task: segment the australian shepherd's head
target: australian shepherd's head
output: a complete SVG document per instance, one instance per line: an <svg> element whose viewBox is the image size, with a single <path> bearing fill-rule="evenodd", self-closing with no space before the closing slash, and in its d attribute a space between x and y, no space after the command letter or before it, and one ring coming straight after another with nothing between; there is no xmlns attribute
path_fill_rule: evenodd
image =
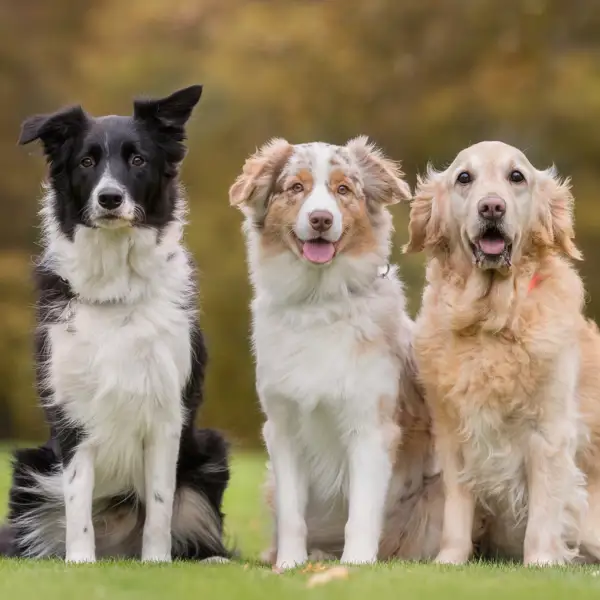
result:
<svg viewBox="0 0 600 600"><path fill-rule="evenodd" d="M46 208L51 219L63 235L72 240L79 228L112 229L136 227L162 228L175 218L179 194L176 182L177 168L184 156L185 125L201 95L202 87L197 84L160 99L135 101L133 116L107 116L96 118L89 115L79 106L68 107L51 114L31 116L23 123L19 143L24 145L40 139L49 165L50 202Z"/></svg>
<svg viewBox="0 0 600 600"><path fill-rule="evenodd" d="M297 300L316 299L367 288L387 262L392 226L387 206L410 196L410 188L402 178L399 165L388 159L364 137L359 137L342 146L319 143L293 145L282 139L275 139L266 144L247 160L241 174L230 189L230 201L246 214L246 231L251 272L255 286L268 289L272 296Z"/></svg>

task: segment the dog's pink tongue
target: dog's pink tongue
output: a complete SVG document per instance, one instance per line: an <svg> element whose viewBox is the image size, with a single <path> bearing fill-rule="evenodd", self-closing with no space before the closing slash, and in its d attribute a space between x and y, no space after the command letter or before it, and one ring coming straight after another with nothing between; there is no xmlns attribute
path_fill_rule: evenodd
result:
<svg viewBox="0 0 600 600"><path fill-rule="evenodd" d="M504 251L505 247L505 241L500 238L492 239L494 238L487 239L483 238L479 240L479 246L482 251L486 254L491 255L499 255Z"/></svg>
<svg viewBox="0 0 600 600"><path fill-rule="evenodd" d="M306 241L303 245L303 256L313 263L322 264L329 262L333 258L335 251L334 243L328 242Z"/></svg>

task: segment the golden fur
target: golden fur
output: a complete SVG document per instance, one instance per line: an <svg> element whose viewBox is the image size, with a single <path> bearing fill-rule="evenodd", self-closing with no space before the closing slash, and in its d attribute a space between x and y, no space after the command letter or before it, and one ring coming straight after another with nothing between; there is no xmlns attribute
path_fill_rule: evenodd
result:
<svg viewBox="0 0 600 600"><path fill-rule="evenodd" d="M569 260L582 258L573 241L572 198L568 182L561 181L553 170L537 171L520 151L500 142L484 142L463 150L445 172L430 171L419 181L410 216L410 238L405 251L427 251L427 283L415 333L416 359L433 419L437 450L442 464L446 496L444 527L438 562L462 563L469 558L475 541L483 552L524 559L525 564L559 564L575 558L600 559L600 338L596 326L582 316L584 293L582 282ZM474 249L481 227L477 206L481 198L500 198L507 204L502 226L511 251L510 260L475 263ZM456 181L458 174L467 170L473 181L465 186ZM522 182L511 181L510 174L516 168L526 177Z"/></svg>

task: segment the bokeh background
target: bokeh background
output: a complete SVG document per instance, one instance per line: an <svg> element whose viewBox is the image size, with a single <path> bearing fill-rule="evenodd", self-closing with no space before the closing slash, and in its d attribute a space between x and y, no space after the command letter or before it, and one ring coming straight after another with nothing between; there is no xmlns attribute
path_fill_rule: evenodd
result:
<svg viewBox="0 0 600 600"><path fill-rule="evenodd" d="M227 191L247 155L271 136L283 136L296 143L317 140L341 143L358 134L368 134L394 158L402 160L411 186L429 159L439 166L450 161L461 148L482 139L500 139L523 148L538 167L555 163L561 173L572 175L576 199L577 236L587 259L581 266L589 294L588 314L600 317L600 269L595 258L600 236L600 9L597 0L204 0L0 0L0 439L41 439L47 433L35 398L31 357L34 295L30 277L32 257L38 250L38 198L45 169L40 150L16 147L21 120L32 113L52 111L67 103L80 103L92 114L129 113L135 95L164 95L196 81L206 86L189 131L189 152L183 171L191 208L187 240L201 268L202 318L211 357L202 422L223 429L237 445L258 445L261 418L254 392L253 366L249 348L249 294L239 213L228 206ZM406 239L407 205L393 207L396 228L393 259L401 264L413 313L417 310L423 281L422 258L401 256L399 249Z"/></svg>

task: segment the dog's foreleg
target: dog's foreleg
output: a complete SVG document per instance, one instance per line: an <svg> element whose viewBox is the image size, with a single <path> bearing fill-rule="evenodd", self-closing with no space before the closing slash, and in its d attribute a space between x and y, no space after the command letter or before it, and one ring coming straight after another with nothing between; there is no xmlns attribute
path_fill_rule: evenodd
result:
<svg viewBox="0 0 600 600"><path fill-rule="evenodd" d="M293 433L281 422L266 421L263 432L275 478L275 493L277 544L277 552L276 567L284 569L292 568L307 561L307 529L305 516L308 494L308 481L306 472L293 439Z"/></svg>
<svg viewBox="0 0 600 600"><path fill-rule="evenodd" d="M528 516L524 544L524 564L529 565L547 565L564 563L577 553L577 548L568 549L566 536L573 533L578 538L578 531L569 531L571 525L576 524L576 530L586 508L586 497L583 476L576 463L578 432L577 388L579 373L579 352L567 345L557 361L555 378L549 378L539 392L541 397L539 404L545 407L543 417L528 434L525 458L528 498Z"/></svg>
<svg viewBox="0 0 600 600"><path fill-rule="evenodd" d="M62 474L66 525L66 561L74 563L95 562L95 538L92 517L92 508L94 484L94 457L92 449L80 445L75 451L73 458L64 465Z"/></svg>
<svg viewBox="0 0 600 600"><path fill-rule="evenodd" d="M583 479L575 463L573 445L566 441L562 441L556 436L548 437L536 432L531 435L528 446L527 467L528 502L528 517L524 545L524 564L529 565L546 565L561 564L568 560L570 553L566 546L567 506L569 499L578 497L577 491Z"/></svg>
<svg viewBox="0 0 600 600"><path fill-rule="evenodd" d="M387 442L380 428L373 427L353 433L349 443L349 514L345 529L345 543L341 562L351 564L373 563L377 560L379 544L382 528L386 498L392 470L392 464Z"/></svg>
<svg viewBox="0 0 600 600"><path fill-rule="evenodd" d="M170 562L172 558L172 535L171 528L176 482L176 472L181 433L181 423L177 421L166 423L157 419L156 425L146 440L144 451L145 473L146 517L143 531L142 560L152 562Z"/></svg>
<svg viewBox="0 0 600 600"><path fill-rule="evenodd" d="M440 551L436 559L436 563L459 564L467 562L472 552L472 543L475 508L475 498L471 490L460 480L461 462L461 455L460 448L454 443L449 440L450 436L440 436L437 441L442 469L445 494L444 515L441 545Z"/></svg>

